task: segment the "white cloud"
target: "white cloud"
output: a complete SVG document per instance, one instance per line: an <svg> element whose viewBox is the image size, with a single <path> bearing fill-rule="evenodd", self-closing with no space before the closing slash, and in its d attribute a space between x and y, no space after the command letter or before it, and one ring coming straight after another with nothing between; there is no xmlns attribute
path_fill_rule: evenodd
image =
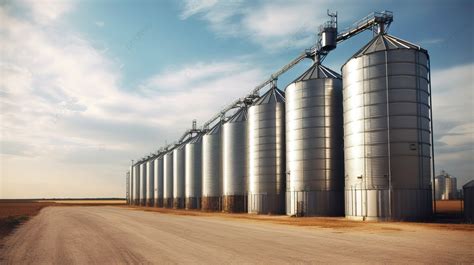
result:
<svg viewBox="0 0 474 265"><path fill-rule="evenodd" d="M73 9L75 2L71 0L70 1L66 0L20 0L19 3L27 7L31 12L32 18L37 22L41 24L47 24L53 22L65 14Z"/></svg>
<svg viewBox="0 0 474 265"><path fill-rule="evenodd" d="M474 64L471 63L442 70L432 71L433 104L434 128L436 160L436 167L438 171L444 169L465 181L472 179L474 155L474 90Z"/></svg>
<svg viewBox="0 0 474 265"><path fill-rule="evenodd" d="M190 127L193 118L202 123L222 106L249 91L262 77L262 71L235 58L208 63L200 62L158 73L145 81L136 89L123 89L120 84L121 75L120 66L94 47L76 32L67 30L52 22L46 27L31 21L17 18L0 7L2 54L0 65L0 74L2 78L0 84L0 150L1 156L0 197L17 197L30 192L28 196L68 196L67 191L73 196L90 196L89 188L109 180L115 187L124 185L123 176L130 159L154 151L167 142L175 141L184 130ZM56 193L52 193L50 188L24 190L20 183L48 183L56 187ZM115 189L115 193L106 196L122 196L121 189ZM34 165L38 168L22 168L21 165ZM70 182L78 184L75 188L70 187ZM88 179L86 183L75 178Z"/></svg>
<svg viewBox="0 0 474 265"><path fill-rule="evenodd" d="M329 19L326 14L326 9L337 4L339 12L346 12L342 22L351 19L358 6L356 2L352 1L346 2L319 0L287 1L282 0L272 1L262 1L247 3L244 1L205 1L187 0L183 6L181 16L182 19L188 19L193 16L206 21L211 29L220 36L246 38L270 51L274 51L287 48L305 48L311 46L316 39L317 27Z"/></svg>
<svg viewBox="0 0 474 265"><path fill-rule="evenodd" d="M183 11L180 18L185 19L195 14L202 12L207 11L215 5L217 4L218 0L187 0L189 1L185 1Z"/></svg>

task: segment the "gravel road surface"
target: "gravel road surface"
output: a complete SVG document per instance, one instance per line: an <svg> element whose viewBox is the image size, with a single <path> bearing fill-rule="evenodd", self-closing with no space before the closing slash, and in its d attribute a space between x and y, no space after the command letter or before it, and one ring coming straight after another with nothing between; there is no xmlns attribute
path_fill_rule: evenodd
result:
<svg viewBox="0 0 474 265"><path fill-rule="evenodd" d="M467 231L455 231L418 227L403 230L369 231L352 231L348 229L340 229L292 226L265 222L218 217L186 216L139 211L124 207L104 206L87 207L76 206L72 207L48 207L4 240L4 245L0 253L0 264L174 264L267 264L344 263L413 263L417 262L430 263L474 263L474 233Z"/></svg>

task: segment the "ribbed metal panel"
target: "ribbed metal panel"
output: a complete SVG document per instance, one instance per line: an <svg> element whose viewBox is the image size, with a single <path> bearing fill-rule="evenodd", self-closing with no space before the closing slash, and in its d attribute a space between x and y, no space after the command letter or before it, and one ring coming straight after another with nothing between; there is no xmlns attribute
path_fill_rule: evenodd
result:
<svg viewBox="0 0 474 265"><path fill-rule="evenodd" d="M164 174L163 181L163 186L164 190L163 193L164 207L168 208L172 208L173 206L173 151L170 151L164 155L163 164L163 170Z"/></svg>
<svg viewBox="0 0 474 265"><path fill-rule="evenodd" d="M203 136L202 143L202 209L206 211L217 211L221 210L222 182L222 123L220 122Z"/></svg>
<svg viewBox="0 0 474 265"><path fill-rule="evenodd" d="M155 184L154 179L155 181L154 172L154 159L146 162L146 167L147 187L147 202L146 200L147 206L154 206L154 193L155 195L154 189Z"/></svg>
<svg viewBox="0 0 474 265"><path fill-rule="evenodd" d="M138 164L134 166L134 171L133 169L134 175L134 205L140 205L140 165Z"/></svg>
<svg viewBox="0 0 474 265"><path fill-rule="evenodd" d="M176 147L173 151L173 208L179 209L184 208L185 194L185 144L181 144L180 146Z"/></svg>
<svg viewBox="0 0 474 265"><path fill-rule="evenodd" d="M248 172L247 165L247 112L246 108L242 108L228 121L223 126L223 196L224 194L223 210L227 212L247 212L247 176Z"/></svg>
<svg viewBox="0 0 474 265"><path fill-rule="evenodd" d="M435 177L435 199L438 200L442 200L446 190L446 176L442 175Z"/></svg>
<svg viewBox="0 0 474 265"><path fill-rule="evenodd" d="M129 173L130 171L129 178L129 191L128 189L129 195L129 204L132 205L134 204L134 189L133 166L130 166Z"/></svg>
<svg viewBox="0 0 474 265"><path fill-rule="evenodd" d="M283 92L276 88L272 88L266 93L252 106L248 109L248 126L249 156L248 154L249 177L248 186L249 190L248 199L248 212L262 214L281 214L285 212L285 136L285 102Z"/></svg>
<svg viewBox="0 0 474 265"><path fill-rule="evenodd" d="M146 162L142 162L144 163L140 164L140 205L144 206L146 205L147 193L147 176Z"/></svg>
<svg viewBox="0 0 474 265"><path fill-rule="evenodd" d="M382 34L377 36L342 67L343 76L345 169L346 175L345 191L346 205L346 214L347 218L377 220L392 219L396 220L428 218L432 212L431 178L432 174L431 145L429 66L427 52L415 45L391 36Z"/></svg>
<svg viewBox="0 0 474 265"><path fill-rule="evenodd" d="M466 222L470 223L474 223L474 180L472 180L463 186L464 206L464 214Z"/></svg>
<svg viewBox="0 0 474 265"><path fill-rule="evenodd" d="M308 216L338 216L344 214L344 199L343 188L344 184L342 110L342 84L340 75L321 65L315 64L286 88L286 125L287 201L286 209L288 215Z"/></svg>
<svg viewBox="0 0 474 265"><path fill-rule="evenodd" d="M185 190L186 204L185 202L186 209L199 209L201 204L202 186L202 135L198 135L191 139L185 146Z"/></svg>
<svg viewBox="0 0 474 265"><path fill-rule="evenodd" d="M155 186L154 187L154 191L155 207L163 207L163 196L164 190L163 186L164 178L164 163L163 159L164 159L163 155L158 156L154 161L154 182Z"/></svg>

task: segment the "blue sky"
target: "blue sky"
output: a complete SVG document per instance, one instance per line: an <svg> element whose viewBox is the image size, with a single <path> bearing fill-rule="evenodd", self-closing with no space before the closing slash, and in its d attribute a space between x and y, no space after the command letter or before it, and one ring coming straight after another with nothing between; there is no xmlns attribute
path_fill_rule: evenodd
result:
<svg viewBox="0 0 474 265"><path fill-rule="evenodd" d="M472 1L332 1L312 0L290 1L126 1L122 0L80 1L17 1L1 0L0 4L1 72L0 91L1 161L0 198L37 197L97 197L122 196L125 189L125 172L130 162L176 139L195 119L202 123L224 105L245 94L275 71L314 43L317 27L327 19L326 10L338 11L340 30L373 11L391 10L395 17L388 33L422 46L430 52L432 70L437 172L444 169L459 179L459 185L474 177L474 140L473 78L474 68ZM327 57L324 63L337 71L348 58L371 38L371 32L365 32L343 43ZM278 80L279 87L283 88L307 68L310 62L306 60Z"/></svg>

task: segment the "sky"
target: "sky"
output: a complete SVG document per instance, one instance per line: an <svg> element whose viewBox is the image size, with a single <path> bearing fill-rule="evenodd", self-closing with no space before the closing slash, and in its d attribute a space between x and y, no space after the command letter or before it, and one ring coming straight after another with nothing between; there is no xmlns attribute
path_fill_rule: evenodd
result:
<svg viewBox="0 0 474 265"><path fill-rule="evenodd" d="M326 10L338 11L340 30L374 11L391 10L394 14L394 21L388 30L390 34L420 45L429 51L431 62L436 172L443 170L458 178L458 187L474 178L474 108L473 104L474 78L474 38L473 1L341 1L312 0L290 1L251 1L187 0L183 1L105 0L66 1L52 0L21 1L0 0L0 198L125 197L125 176L132 159L138 159L176 140L191 124L194 118L200 125L227 104L251 91L254 86L267 79L275 71L315 43L318 26L327 20ZM365 32L343 43L325 59L324 64L336 71L361 47L371 39L373 33ZM283 89L312 63L307 59L279 78L278 86Z"/></svg>

